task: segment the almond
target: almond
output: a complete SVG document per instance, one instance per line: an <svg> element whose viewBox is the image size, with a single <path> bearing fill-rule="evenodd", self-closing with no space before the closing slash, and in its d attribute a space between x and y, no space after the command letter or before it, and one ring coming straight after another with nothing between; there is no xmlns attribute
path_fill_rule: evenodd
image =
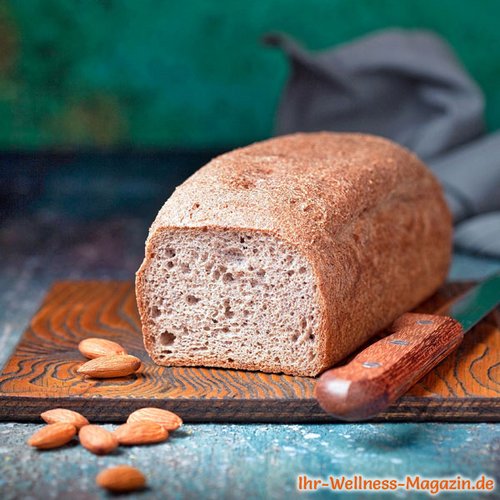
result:
<svg viewBox="0 0 500 500"><path fill-rule="evenodd" d="M55 408L42 413L40 416L45 422L49 424L58 423L69 423L74 425L78 429L84 426L89 424L89 422L84 416L79 413L75 411L70 410L61 408Z"/></svg>
<svg viewBox="0 0 500 500"><path fill-rule="evenodd" d="M119 465L104 470L99 473L96 478L96 484L101 487L106 489L112 492L121 493L129 492L144 488L146 481L144 476L141 471L134 467L126 465Z"/></svg>
<svg viewBox="0 0 500 500"><path fill-rule="evenodd" d="M81 374L96 378L106 378L123 377L135 373L141 366L141 361L132 355L123 355L118 355L102 356L91 360L83 364L77 371Z"/></svg>
<svg viewBox="0 0 500 500"><path fill-rule="evenodd" d="M50 449L62 446L70 441L75 435L77 431L76 427L72 424L68 423L60 422L58 423L50 424L42 428L33 434L28 441L28 444L39 449Z"/></svg>
<svg viewBox="0 0 500 500"><path fill-rule="evenodd" d="M98 338L88 338L83 340L79 343L78 348L82 355L90 359L92 359L103 356L127 354L126 350L119 344L110 340Z"/></svg>
<svg viewBox="0 0 500 500"><path fill-rule="evenodd" d="M97 455L104 455L110 453L118 447L118 441L114 434L103 427L96 425L88 425L80 428L79 437L80 443L89 451Z"/></svg>
<svg viewBox="0 0 500 500"><path fill-rule="evenodd" d="M182 419L174 413L163 409L152 407L145 407L137 410L131 413L127 419L127 423L145 421L150 421L158 423L168 431L173 431L179 428L183 423Z"/></svg>
<svg viewBox="0 0 500 500"><path fill-rule="evenodd" d="M115 435L121 445L134 445L151 444L165 441L168 437L168 432L164 427L154 422L143 421L139 422L133 422L124 424L118 427L114 432Z"/></svg>

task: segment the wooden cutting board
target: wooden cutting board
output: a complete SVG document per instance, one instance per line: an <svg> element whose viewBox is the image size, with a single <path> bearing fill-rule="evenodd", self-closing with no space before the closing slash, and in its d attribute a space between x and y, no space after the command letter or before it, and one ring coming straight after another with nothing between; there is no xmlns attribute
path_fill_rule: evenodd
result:
<svg viewBox="0 0 500 500"><path fill-rule="evenodd" d="M123 422L131 411L144 406L163 407L179 413L185 421L226 422L312 422L333 421L331 417L324 413L313 398L314 378L218 369L196 368L167 368L154 365L144 351L132 283L125 282L58 282L52 287L0 376L0 420L37 421L42 411L56 407L63 407L80 411L92 421ZM376 421L500 421L500 315L497 310L480 323L466 338L462 346L386 412L377 417ZM76 347L81 339L96 336L118 341L132 354L142 359L144 366L139 374L120 379L97 380L85 379L76 372L83 359ZM421 312L434 312L468 288L464 283L447 286L417 310Z"/></svg>

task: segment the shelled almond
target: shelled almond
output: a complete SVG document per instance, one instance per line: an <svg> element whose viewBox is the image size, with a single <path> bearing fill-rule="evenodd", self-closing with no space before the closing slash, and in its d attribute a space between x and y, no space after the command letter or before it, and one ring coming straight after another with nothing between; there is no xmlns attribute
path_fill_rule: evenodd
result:
<svg viewBox="0 0 500 500"><path fill-rule="evenodd" d="M138 445L158 443L164 441L168 438L169 432L162 426L154 422L143 421L139 422L132 422L124 424L118 427L114 432L115 435L121 445Z"/></svg>
<svg viewBox="0 0 500 500"><path fill-rule="evenodd" d="M73 424L60 422L47 425L36 432L29 438L28 443L29 445L43 450L55 448L65 445L67 443L76 435L77 429Z"/></svg>
<svg viewBox="0 0 500 500"><path fill-rule="evenodd" d="M104 455L109 453L116 449L119 444L117 439L114 434L103 427L96 425L88 425L80 428L79 437L80 443L89 451L97 455Z"/></svg>
<svg viewBox="0 0 500 500"><path fill-rule="evenodd" d="M120 355L113 355L97 357L85 363L77 370L79 374L86 375L93 378L109 378L122 377L133 374L140 368L142 363L137 357L126 354Z"/></svg>
<svg viewBox="0 0 500 500"><path fill-rule="evenodd" d="M154 407L145 407L132 412L127 419L127 423L146 421L154 422L161 425L163 427L168 431L173 431L179 428L183 423L182 419L174 413L167 410Z"/></svg>
<svg viewBox="0 0 500 500"><path fill-rule="evenodd" d="M97 485L114 493L124 493L138 490L144 488L146 480L141 471L134 467L126 465L118 465L120 466L111 467L102 471L97 475L96 480Z"/></svg>
<svg viewBox="0 0 500 500"><path fill-rule="evenodd" d="M79 343L78 348L82 355L90 359L94 359L102 356L117 355L127 354L126 350L119 344L111 340L99 338L88 338L83 340Z"/></svg>
<svg viewBox="0 0 500 500"><path fill-rule="evenodd" d="M86 425L89 425L89 421L85 417L79 413L75 411L61 408L55 408L42 413L40 416L45 422L49 424L60 423L67 423L72 424L78 429Z"/></svg>

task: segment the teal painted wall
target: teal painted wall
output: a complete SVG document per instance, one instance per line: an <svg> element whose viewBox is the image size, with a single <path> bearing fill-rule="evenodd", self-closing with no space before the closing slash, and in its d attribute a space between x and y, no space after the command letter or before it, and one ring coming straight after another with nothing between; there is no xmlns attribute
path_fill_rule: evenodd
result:
<svg viewBox="0 0 500 500"><path fill-rule="evenodd" d="M0 5L0 149L32 149L121 146L146 147L227 147L271 135L274 113L287 73L286 62L282 54L261 44L259 39L264 33L277 30L290 33L312 49L322 49L384 27L428 28L441 34L449 41L486 94L489 129L500 129L500 2L492 0L256 0L252 2L235 0L4 0Z"/></svg>

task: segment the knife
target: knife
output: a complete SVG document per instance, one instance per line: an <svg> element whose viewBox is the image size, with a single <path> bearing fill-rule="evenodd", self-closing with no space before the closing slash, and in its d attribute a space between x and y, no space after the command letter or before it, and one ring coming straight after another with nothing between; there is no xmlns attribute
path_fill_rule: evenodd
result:
<svg viewBox="0 0 500 500"><path fill-rule="evenodd" d="M321 375L315 387L314 394L320 405L325 411L342 420L353 421L371 418L395 402L419 380L436 366L460 345L466 332L470 331L477 323L500 304L500 272L480 283L436 314L405 313L392 324L389 335L372 344L357 355L346 365L328 370Z"/></svg>

